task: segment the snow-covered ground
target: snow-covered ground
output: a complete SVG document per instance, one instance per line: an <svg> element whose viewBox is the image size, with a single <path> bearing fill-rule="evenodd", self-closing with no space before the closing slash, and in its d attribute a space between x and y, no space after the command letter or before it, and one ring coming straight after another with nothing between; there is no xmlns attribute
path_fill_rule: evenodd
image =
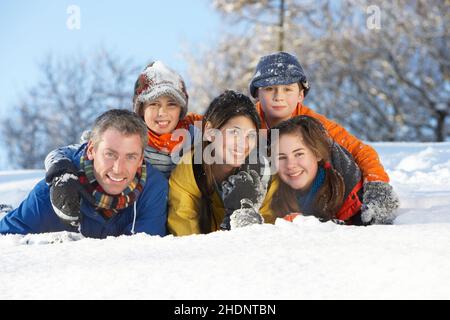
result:
<svg viewBox="0 0 450 320"><path fill-rule="evenodd" d="M382 143L374 144L402 201L400 215L392 226L351 227L319 222L313 218L298 217L293 223L278 220L275 225L259 225L232 231L176 238L169 236L163 238L139 235L102 240L90 239L73 240L69 234L58 234L65 241L55 244L55 234L21 236L17 235L0 236L0 299L30 298L47 299L94 299L98 298L119 299L343 299L351 298L400 299L450 299L450 142L444 143ZM17 206L33 186L43 175L43 171L0 171L0 203L8 203Z"/></svg>

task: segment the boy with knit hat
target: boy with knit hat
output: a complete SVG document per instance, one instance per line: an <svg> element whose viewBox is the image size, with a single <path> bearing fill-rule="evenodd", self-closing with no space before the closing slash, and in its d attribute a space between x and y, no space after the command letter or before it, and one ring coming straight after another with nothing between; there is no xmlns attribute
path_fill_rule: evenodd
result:
<svg viewBox="0 0 450 320"><path fill-rule="evenodd" d="M187 114L188 98L184 81L179 74L165 66L161 61L155 61L147 66L139 75L134 87L133 110L144 120L148 130L148 143L144 151L144 159L168 178L176 165L171 158L174 152L181 153L183 145L189 141L192 145L196 132L194 122L202 119L202 117L193 113ZM69 215L77 214L79 210L80 197L74 189L78 183L53 183L61 180L60 177L65 174L76 174L76 170L68 160L79 146L69 146L54 150L45 158L46 176L46 182L50 184L52 205L60 211L65 211ZM176 135L172 135L180 128ZM184 134L189 131L189 135ZM190 141L185 140L190 137Z"/></svg>
<svg viewBox="0 0 450 320"><path fill-rule="evenodd" d="M255 72L249 86L250 93L257 101L256 107L262 121L262 128L270 129L283 121L295 116L304 115L310 116L319 120L327 130L331 138L351 153L362 172L364 180L364 187L362 217L364 223L383 223L393 220L395 211L398 206L398 198L389 183L389 178L383 167L375 150L347 132L343 127L306 107L302 102L310 89L309 83L302 67L296 57L286 52L278 52L262 57L257 65ZM392 198L396 201L388 201Z"/></svg>

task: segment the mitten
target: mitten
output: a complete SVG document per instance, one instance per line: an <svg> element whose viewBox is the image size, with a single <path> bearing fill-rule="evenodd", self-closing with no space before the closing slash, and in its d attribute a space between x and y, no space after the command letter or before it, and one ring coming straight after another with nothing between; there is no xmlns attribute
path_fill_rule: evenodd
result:
<svg viewBox="0 0 450 320"><path fill-rule="evenodd" d="M95 202L92 195L89 194L80 183L77 174L77 169L69 159L62 159L52 165L46 173L46 180L50 185L50 198L53 209L63 223L71 226L76 227L80 224L81 216L80 207L81 195L82 195L91 202Z"/></svg>
<svg viewBox="0 0 450 320"><path fill-rule="evenodd" d="M79 190L83 188L80 184L77 176L71 173L65 173L54 178L50 187L50 198L53 209L62 222L65 224L76 227L80 224L81 215L80 210L80 202L81 200Z"/></svg>
<svg viewBox="0 0 450 320"><path fill-rule="evenodd" d="M230 218L230 225L231 229L239 228L255 224L264 224L264 219L255 209L252 202L244 198L241 202L241 208L234 211Z"/></svg>
<svg viewBox="0 0 450 320"><path fill-rule="evenodd" d="M78 171L78 170L72 162L72 161L66 158L62 158L58 160L58 161L50 163L45 174L45 179L47 183L48 184L52 184L54 178L58 177L66 173L77 175Z"/></svg>
<svg viewBox="0 0 450 320"><path fill-rule="evenodd" d="M400 203L399 199L392 186L385 182L366 182L363 187L363 202L361 210L361 218L364 223L371 224L392 224L396 217L396 211L399 207Z"/></svg>
<svg viewBox="0 0 450 320"><path fill-rule="evenodd" d="M245 171L241 171L235 175L230 176L227 180L222 183L222 190L223 188L222 198L225 209L225 214L224 219L221 225L222 230L230 230L230 217L233 212L238 209L241 209L241 200L246 199L252 203L252 207L255 209L256 213L259 209L265 196L267 189L267 185L261 182L261 179L257 172L253 170L249 170L249 172Z"/></svg>

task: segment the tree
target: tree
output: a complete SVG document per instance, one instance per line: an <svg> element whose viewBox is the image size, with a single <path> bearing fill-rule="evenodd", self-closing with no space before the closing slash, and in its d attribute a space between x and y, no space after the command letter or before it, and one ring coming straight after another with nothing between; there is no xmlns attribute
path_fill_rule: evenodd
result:
<svg viewBox="0 0 450 320"><path fill-rule="evenodd" d="M216 0L212 3L217 9L223 13L231 14L235 14L237 17L236 21L239 22L245 20L259 25L264 24L275 27L277 36L277 45L278 51L283 51L284 49L285 26L286 6L285 7L286 0L266 0L262 1L248 0Z"/></svg>
<svg viewBox="0 0 450 320"><path fill-rule="evenodd" d="M91 59L79 56L56 59L51 56L46 57L40 66L42 78L39 83L29 90L19 103L14 113L7 119L3 121L2 134L6 143L9 158L13 166L20 168L42 168L44 159L48 152L57 147L78 142L83 131L89 129L96 117L106 110L113 108L131 108L131 104L134 80L138 70L130 61L123 61L105 50L101 50Z"/></svg>
<svg viewBox="0 0 450 320"><path fill-rule="evenodd" d="M305 103L340 123L362 139L396 141L441 141L449 139L450 87L450 28L450 0L415 1L401 0L390 2L374 0L329 0L303 1L285 0L282 28L283 50L296 54L307 73L312 87ZM197 55L189 71L189 77L204 80L192 82L193 100L202 100L202 104L213 96L214 89L234 88L248 93L247 86L257 62L261 56L279 50L281 1L223 0L214 0L214 5L235 27L220 40L216 46ZM369 23L376 13L380 25L373 27Z"/></svg>
<svg viewBox="0 0 450 320"><path fill-rule="evenodd" d="M446 125L449 121L450 103L449 43L450 33L446 26L450 21L449 1L397 1L389 3L378 1L348 1L346 11L353 18L341 21L339 34L324 38L331 44L326 48L331 54L326 57L327 68L318 82L331 90L321 90L314 98L316 103L326 101L337 104L339 108L329 108L328 112L355 132L370 140L399 140L442 141L449 137L450 132L446 131ZM379 8L381 16L381 24L377 30L365 27L368 4ZM337 94L327 94L333 91Z"/></svg>

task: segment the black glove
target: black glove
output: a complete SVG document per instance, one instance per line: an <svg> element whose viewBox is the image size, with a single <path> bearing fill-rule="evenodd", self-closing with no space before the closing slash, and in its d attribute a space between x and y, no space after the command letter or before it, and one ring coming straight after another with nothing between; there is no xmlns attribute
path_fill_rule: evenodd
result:
<svg viewBox="0 0 450 320"><path fill-rule="evenodd" d="M48 169L45 175L45 179L47 183L47 184L51 185L53 183L53 179L62 175L65 173L70 173L76 175L78 174L78 170L73 163L69 159L65 158L63 158L56 162L50 164L52 165L48 168Z"/></svg>
<svg viewBox="0 0 450 320"><path fill-rule="evenodd" d="M371 224L392 224L396 217L396 210L399 208L400 202L398 197L389 183L381 182L366 182L363 187L363 204L361 210L361 218L364 223Z"/></svg>
<svg viewBox="0 0 450 320"><path fill-rule="evenodd" d="M77 169L70 160L64 159L53 164L46 175L46 181L50 183L50 198L53 209L63 223L73 227L78 227L81 221L80 203L82 195L91 202L94 201L93 196L88 193L78 180Z"/></svg>
<svg viewBox="0 0 450 320"><path fill-rule="evenodd" d="M253 208L258 212L266 193L267 189L267 185L261 182L261 179L257 172L253 170L241 171L235 175L230 176L227 180L222 183L222 190L223 188L222 198L225 209L225 215L220 227L223 230L230 230L230 216L236 210L241 209L241 200L246 199L247 205L250 201Z"/></svg>

